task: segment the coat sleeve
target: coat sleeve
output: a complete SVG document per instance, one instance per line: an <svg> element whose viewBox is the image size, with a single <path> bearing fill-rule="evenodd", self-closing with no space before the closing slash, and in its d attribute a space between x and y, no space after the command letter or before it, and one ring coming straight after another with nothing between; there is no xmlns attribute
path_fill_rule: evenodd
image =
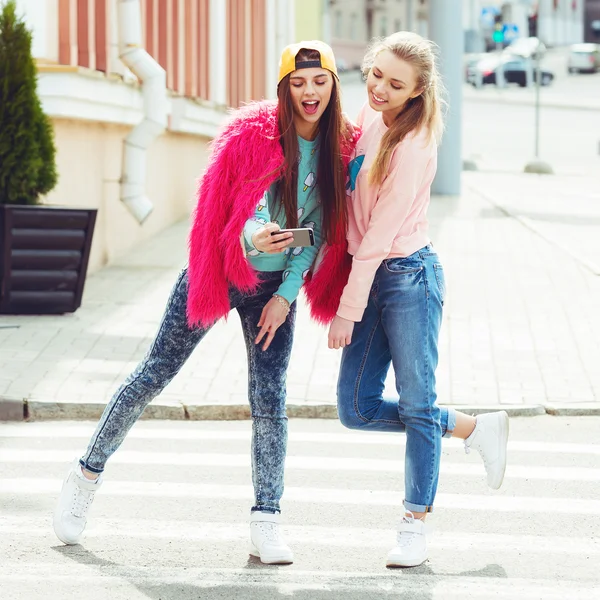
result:
<svg viewBox="0 0 600 600"><path fill-rule="evenodd" d="M210 325L230 312L229 285L241 290L252 291L258 283L256 274L246 259L241 237L245 223L252 214L261 197L280 173L283 161L277 130L275 104L256 103L240 108L212 144L210 160L198 186L197 199L189 241L188 321L190 325Z"/></svg>
<svg viewBox="0 0 600 600"><path fill-rule="evenodd" d="M231 212L230 202L235 195L231 193L223 197L222 190L231 189L234 177L227 167L231 162L227 156L230 152L229 140L234 133L229 125L213 143L208 165L198 184L195 209L193 213L189 241L188 294L187 312L189 325L209 326L229 310L228 285L222 274L224 270L224 262L221 250L219 236L226 226L228 217Z"/></svg>

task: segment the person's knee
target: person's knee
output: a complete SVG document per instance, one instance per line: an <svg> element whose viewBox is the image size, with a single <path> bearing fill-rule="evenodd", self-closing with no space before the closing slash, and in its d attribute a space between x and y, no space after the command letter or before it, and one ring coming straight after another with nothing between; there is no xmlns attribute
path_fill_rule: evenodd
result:
<svg viewBox="0 0 600 600"><path fill-rule="evenodd" d="M264 393L256 395L258 399L255 398L250 400L250 407L251 417L254 419L281 420L287 418L286 409L285 395L280 397L264 392Z"/></svg>
<svg viewBox="0 0 600 600"><path fill-rule="evenodd" d="M341 390L338 390L338 416L341 423L344 427L351 429L360 429L365 426L366 422L359 414L356 409L352 397L344 394Z"/></svg>
<svg viewBox="0 0 600 600"><path fill-rule="evenodd" d="M341 411L338 409L340 423L345 427L349 429L358 430L363 428L366 423L353 411Z"/></svg>
<svg viewBox="0 0 600 600"><path fill-rule="evenodd" d="M401 397L398 408L400 420L406 424L440 424L440 409L434 404L430 404L422 402L411 401L411 399Z"/></svg>

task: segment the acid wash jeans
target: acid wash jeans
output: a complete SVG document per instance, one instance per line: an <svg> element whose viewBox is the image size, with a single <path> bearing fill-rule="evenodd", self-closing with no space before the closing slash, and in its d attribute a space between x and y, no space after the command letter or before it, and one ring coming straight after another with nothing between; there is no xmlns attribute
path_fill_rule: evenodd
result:
<svg viewBox="0 0 600 600"><path fill-rule="evenodd" d="M407 257L386 259L376 273L363 319L355 325L351 343L343 352L338 385L338 413L342 424L349 428L406 433L405 478L405 508L414 512L431 512L436 493L439 473L442 436L450 437L456 425L456 412L452 409L439 408L436 404L435 373L438 361L438 341L445 290L444 274L437 255L429 245ZM399 398L394 401L382 398L389 365L393 364Z"/></svg>
<svg viewBox="0 0 600 600"><path fill-rule="evenodd" d="M280 512L280 501L284 487L284 467L287 444L287 420L285 408L286 392L286 375L292 346L296 307L293 302L286 321L279 327L269 348L265 351L254 342L259 330L257 325L264 307L278 288L282 279L282 272L260 272L260 286L254 294L246 294L231 288L229 294L230 306L239 312L248 355L248 391L252 420L252 475L256 502L251 510L271 513ZM85 454L80 460L81 466L94 473L102 473L108 459L119 447L148 404L161 392L180 370L197 345L211 328L189 328L186 316L188 281L186 268L180 275L172 291L158 332L146 356L115 394L105 409Z"/></svg>

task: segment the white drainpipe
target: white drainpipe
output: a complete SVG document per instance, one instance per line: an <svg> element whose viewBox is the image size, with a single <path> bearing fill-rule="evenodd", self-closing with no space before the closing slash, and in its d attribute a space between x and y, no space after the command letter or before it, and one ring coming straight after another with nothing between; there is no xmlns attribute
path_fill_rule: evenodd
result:
<svg viewBox="0 0 600 600"><path fill-rule="evenodd" d="M143 223L153 209L153 204L145 194L146 170L146 152L151 143L165 131L167 124L168 106L167 99L166 72L142 47L141 7L139 0L118 0L119 57L126 66L141 80L144 109L144 118L129 134L124 142L120 198L140 224Z"/></svg>

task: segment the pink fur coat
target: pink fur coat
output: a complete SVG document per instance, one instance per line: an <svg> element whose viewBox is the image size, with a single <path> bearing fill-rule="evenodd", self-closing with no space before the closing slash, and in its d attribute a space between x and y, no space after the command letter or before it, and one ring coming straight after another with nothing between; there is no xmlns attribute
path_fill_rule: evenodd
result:
<svg viewBox="0 0 600 600"><path fill-rule="evenodd" d="M258 286L257 273L247 261L241 239L244 226L267 189L283 174L284 158L279 139L276 103L264 101L250 104L236 111L233 117L212 143L212 152L206 169L199 182L196 207L189 239L188 297L187 312L190 325L209 326L230 312L228 288L232 286L242 291L251 292ZM327 324L334 316L344 287L347 281L351 263L347 250L345 231L339 230L336 244L322 247L312 273L304 287L313 318ZM346 167L359 135L357 131L351 140L343 140L342 151Z"/></svg>

